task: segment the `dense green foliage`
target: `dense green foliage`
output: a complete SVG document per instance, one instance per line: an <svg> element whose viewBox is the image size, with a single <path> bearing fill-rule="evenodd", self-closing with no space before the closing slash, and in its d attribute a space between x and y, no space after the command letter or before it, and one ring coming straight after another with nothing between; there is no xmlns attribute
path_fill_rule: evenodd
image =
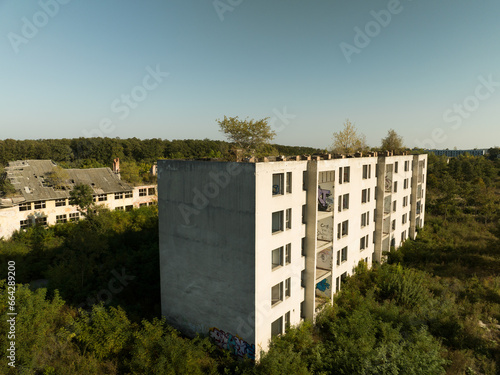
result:
<svg viewBox="0 0 500 375"><path fill-rule="evenodd" d="M272 130L271 126L269 123L269 118L266 118L258 120L250 119L241 120L237 117L230 117L224 116L224 120L217 120L221 132L231 141L235 143L237 147L241 148L247 153L258 154L261 149L275 138L276 132Z"/></svg>
<svg viewBox="0 0 500 375"><path fill-rule="evenodd" d="M0 141L0 195L14 191L8 183L2 180L2 166L14 160L50 159L64 168L91 168L110 167L115 158L121 158L120 169L121 177L126 181L135 185L145 183L155 183L155 177L150 175L150 168L158 159L188 159L219 158L232 160L234 144L223 141L203 140L176 140L150 139L142 140L135 138L126 139L112 138L82 138L73 139L19 140L8 139ZM295 155L321 153L321 150L309 147L289 146L265 144L259 146L259 156L268 155Z"/></svg>
<svg viewBox="0 0 500 375"><path fill-rule="evenodd" d="M50 159L65 167L85 168L110 166L114 158L118 157L123 161L133 163L141 169L147 168L159 159L190 159L227 157L233 145L225 141L201 140L176 140L150 139L142 140L135 138L126 139L112 138L78 138L76 139L19 140L8 139L0 141L0 165L6 165L8 161L17 160L42 159ZM317 148L273 145L270 151L283 155L310 154L320 152ZM125 166L121 165L122 171Z"/></svg>
<svg viewBox="0 0 500 375"><path fill-rule="evenodd" d="M74 188L70 191L69 196L69 204L72 205L77 206L81 212L86 213L88 209L93 205L93 192L89 185L79 184L74 186Z"/></svg>
<svg viewBox="0 0 500 375"><path fill-rule="evenodd" d="M37 226L15 233L9 241L0 241L1 275L7 275L7 260L15 261L18 266L16 270L16 281L20 283L29 283L35 280L48 280L47 288L52 294L56 289L71 306L89 308L100 301L116 306L120 305L125 308L129 314L137 319L148 318L160 315L159 289L158 217L156 205L127 212L102 210L84 220L74 223L60 224L47 228Z"/></svg>
<svg viewBox="0 0 500 375"><path fill-rule="evenodd" d="M0 164L0 197L7 197L15 193L15 189L14 187L6 177L6 174L3 167Z"/></svg>
<svg viewBox="0 0 500 375"><path fill-rule="evenodd" d="M17 284L16 368L9 371L14 374L351 374L496 374L500 372L500 248L499 161L482 158L461 157L449 160L430 155L429 162L425 229L420 231L416 241L408 241L399 249L388 254L388 263L368 270L363 263L358 266L356 275L347 279L334 301L320 313L315 324L305 323L272 340L270 348L257 365L236 359L215 347L207 338L185 339L159 318L160 312L157 207L146 207L128 212L103 210L77 223L60 224L49 228L33 227L17 233L9 241L0 241L1 274L6 275L7 260L15 260ZM6 317L7 285L3 280L0 284L0 314ZM5 338L8 325L5 318L0 323L0 335ZM47 288L29 289L26 283L42 284L47 279ZM4 355L0 361L0 369L8 369ZM0 349L5 353L7 348L5 340L0 340Z"/></svg>

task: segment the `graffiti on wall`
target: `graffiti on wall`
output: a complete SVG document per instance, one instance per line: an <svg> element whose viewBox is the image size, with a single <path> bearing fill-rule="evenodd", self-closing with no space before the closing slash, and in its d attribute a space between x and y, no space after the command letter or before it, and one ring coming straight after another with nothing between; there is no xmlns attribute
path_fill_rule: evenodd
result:
<svg viewBox="0 0 500 375"><path fill-rule="evenodd" d="M334 203L334 199L332 195L330 190L322 189L319 185L318 187L318 210L321 211L326 211L330 212L333 211Z"/></svg>
<svg viewBox="0 0 500 375"><path fill-rule="evenodd" d="M329 270L333 269L332 268L332 250L330 249L326 249L318 253L317 260L317 267Z"/></svg>
<svg viewBox="0 0 500 375"><path fill-rule="evenodd" d="M328 283L327 279L323 279L322 281L316 284L316 288L322 292L325 292L326 289L330 288L330 284Z"/></svg>
<svg viewBox="0 0 500 375"><path fill-rule="evenodd" d="M391 192L392 190L392 174L391 176L387 175L385 178L385 191L387 192Z"/></svg>
<svg viewBox="0 0 500 375"><path fill-rule="evenodd" d="M332 220L330 217L329 219L325 219L318 222L317 231L317 238L318 240L329 241L333 241L333 231Z"/></svg>
<svg viewBox="0 0 500 375"><path fill-rule="evenodd" d="M217 328L214 327L209 330L209 334L210 338L214 341L216 345L223 349L228 350L233 354L241 358L249 358L255 360L255 344L249 344L238 336L228 333Z"/></svg>

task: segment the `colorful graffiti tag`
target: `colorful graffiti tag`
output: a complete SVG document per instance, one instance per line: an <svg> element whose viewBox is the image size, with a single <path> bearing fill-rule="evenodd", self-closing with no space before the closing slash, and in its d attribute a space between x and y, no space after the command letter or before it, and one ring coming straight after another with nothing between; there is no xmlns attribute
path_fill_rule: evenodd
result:
<svg viewBox="0 0 500 375"><path fill-rule="evenodd" d="M332 211L333 209L334 198L331 196L331 192L330 190L322 189L319 185L318 188L318 210L321 211Z"/></svg>
<svg viewBox="0 0 500 375"><path fill-rule="evenodd" d="M216 345L223 349L228 350L233 354L241 358L245 358L246 357L255 360L255 344L249 344L245 341L236 335L231 334L214 327L209 330L209 334L210 338L214 341Z"/></svg>
<svg viewBox="0 0 500 375"><path fill-rule="evenodd" d="M321 291L323 292L330 287L330 285L327 281L327 279L323 279L321 282L317 283L316 288Z"/></svg>

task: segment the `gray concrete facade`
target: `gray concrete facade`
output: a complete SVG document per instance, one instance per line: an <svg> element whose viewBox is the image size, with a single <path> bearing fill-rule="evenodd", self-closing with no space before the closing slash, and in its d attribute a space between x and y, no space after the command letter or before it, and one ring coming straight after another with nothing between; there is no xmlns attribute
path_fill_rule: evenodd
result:
<svg viewBox="0 0 500 375"><path fill-rule="evenodd" d="M260 162L230 162L163 160L158 162L158 184L162 313L172 325L187 334L208 334L220 346L240 356L258 359L261 351L266 351L271 338L286 331L287 324L296 325L305 320L314 321L316 316L341 288L346 277L353 274L360 261L368 266L385 261L385 252L402 245L407 238L416 236L416 227L423 225L425 197L426 155L378 155L374 153L367 156L331 159L331 155Z"/></svg>
<svg viewBox="0 0 500 375"><path fill-rule="evenodd" d="M162 160L158 162L160 256L162 313L173 326L188 334L207 333L213 328L236 335L247 342L255 343L255 331L242 323L247 317L255 315L255 164L206 162Z"/></svg>

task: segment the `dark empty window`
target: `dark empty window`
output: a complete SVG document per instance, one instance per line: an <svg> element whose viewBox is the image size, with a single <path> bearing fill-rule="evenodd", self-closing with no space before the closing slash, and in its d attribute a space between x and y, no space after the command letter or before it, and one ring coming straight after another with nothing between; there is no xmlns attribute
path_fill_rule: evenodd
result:
<svg viewBox="0 0 500 375"><path fill-rule="evenodd" d="M19 211L27 211L31 210L31 203L21 203L19 206Z"/></svg>
<svg viewBox="0 0 500 375"><path fill-rule="evenodd" d="M273 306L282 301L283 301L283 282L280 282L271 288L271 295L272 293L271 300L271 305Z"/></svg>
<svg viewBox="0 0 500 375"><path fill-rule="evenodd" d="M343 249L342 247L341 254L341 262L347 261L348 251L348 247L344 247Z"/></svg>
<svg viewBox="0 0 500 375"><path fill-rule="evenodd" d="M283 211L278 211L273 213L272 214L272 233L283 231Z"/></svg>
<svg viewBox="0 0 500 375"><path fill-rule="evenodd" d="M44 201L36 201L38 202L34 202L34 207L35 211L37 209L41 209L46 208L46 202Z"/></svg>
<svg viewBox="0 0 500 375"><path fill-rule="evenodd" d="M283 190L284 184L284 175L283 173L279 173L277 174L273 174L272 179L272 195L280 195L284 194L284 188Z"/></svg>

